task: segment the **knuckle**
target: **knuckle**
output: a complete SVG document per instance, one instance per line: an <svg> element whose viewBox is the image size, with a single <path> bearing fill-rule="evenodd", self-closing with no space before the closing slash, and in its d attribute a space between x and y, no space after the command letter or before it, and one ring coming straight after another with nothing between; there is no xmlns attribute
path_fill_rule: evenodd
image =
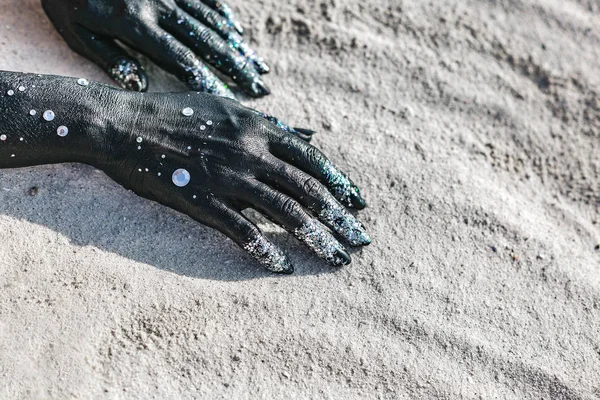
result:
<svg viewBox="0 0 600 400"><path fill-rule="evenodd" d="M286 196L282 195L278 195L279 198L277 202L278 204L279 209L282 215L287 216L291 216L297 214L298 210L298 207L296 202L292 199Z"/></svg>
<svg viewBox="0 0 600 400"><path fill-rule="evenodd" d="M308 161L312 163L319 163L322 159L322 153L316 148L312 146L308 145L305 150L305 154Z"/></svg>
<svg viewBox="0 0 600 400"><path fill-rule="evenodd" d="M321 184L314 178L310 177L306 179L302 185L302 190L309 196L313 197L319 194L321 190Z"/></svg>
<svg viewBox="0 0 600 400"><path fill-rule="evenodd" d="M175 60L178 64L182 65L186 65L193 64L196 59L194 52L182 46L177 46L173 44L169 44Z"/></svg>

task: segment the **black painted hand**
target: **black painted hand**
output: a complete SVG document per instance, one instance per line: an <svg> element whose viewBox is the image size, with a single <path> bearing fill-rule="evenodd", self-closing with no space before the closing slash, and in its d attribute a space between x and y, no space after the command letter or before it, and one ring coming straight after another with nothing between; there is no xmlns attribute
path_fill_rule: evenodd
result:
<svg viewBox="0 0 600 400"><path fill-rule="evenodd" d="M256 97L270 94L259 75L268 72L269 67L248 45L242 38L242 28L229 7L220 0L42 0L43 7L52 22L72 49L97 64L124 88L139 91L145 91L149 82L139 62L130 56L116 41L117 40L146 55L161 67L178 77L192 90L206 92L232 98L232 94L228 87L215 76L201 60L228 76L249 94Z"/></svg>
<svg viewBox="0 0 600 400"><path fill-rule="evenodd" d="M371 241L364 228L340 203L362 209L365 205L356 186L317 149L266 120L258 113L232 100L199 93L160 94L124 92L119 102L126 111L113 125L114 130L103 143L102 152L106 159L99 159L96 164L115 180L140 195L168 206L223 232L269 269L276 272L292 272L293 268L285 255L261 233L259 229L240 212L247 208L255 209L283 227L333 265L343 265L351 261L343 246L323 225L327 226L353 246L366 245Z"/></svg>
<svg viewBox="0 0 600 400"><path fill-rule="evenodd" d="M263 235L257 227L241 213L244 209L253 208L291 232L319 255L334 265L348 264L350 259L343 246L325 226L354 246L369 244L370 239L364 228L344 207L365 208L357 187L316 148L286 131L276 121L233 100L199 92L162 94L126 91L83 79L0 72L0 168L11 168L53 163L80 162L98 167L119 183L140 195L168 206L223 232L269 269L278 272L291 272L293 268L284 254Z"/></svg>

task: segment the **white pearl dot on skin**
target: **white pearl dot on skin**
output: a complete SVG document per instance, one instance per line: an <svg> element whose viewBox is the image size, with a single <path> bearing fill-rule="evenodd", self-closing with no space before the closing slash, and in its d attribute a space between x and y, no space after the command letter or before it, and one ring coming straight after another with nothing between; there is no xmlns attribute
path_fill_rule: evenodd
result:
<svg viewBox="0 0 600 400"><path fill-rule="evenodd" d="M57 132L58 136L63 137L67 136L67 135L69 131L67 127L65 126L60 126L57 128Z"/></svg>
<svg viewBox="0 0 600 400"><path fill-rule="evenodd" d="M160 177L162 175L161 172L158 172L157 176L158 175Z"/></svg>
<svg viewBox="0 0 600 400"><path fill-rule="evenodd" d="M164 155L165 154L161 155L161 158L165 159L167 157Z"/></svg>
<svg viewBox="0 0 600 400"><path fill-rule="evenodd" d="M189 117L193 115L194 113L193 109L188 107L187 107L182 110L182 114L187 117Z"/></svg>
<svg viewBox="0 0 600 400"><path fill-rule="evenodd" d="M3 134L1 135L0 136L0 140L2 141L6 141L7 139L7 135Z"/></svg>
<svg viewBox="0 0 600 400"><path fill-rule="evenodd" d="M189 184L191 177L190 173L187 170L183 169L178 169L173 173L172 178L172 180L175 185L179 187L183 187Z"/></svg>
<svg viewBox="0 0 600 400"><path fill-rule="evenodd" d="M137 149L140 150L141 150L141 146L138 146Z"/></svg>
<svg viewBox="0 0 600 400"><path fill-rule="evenodd" d="M149 172L149 169L147 168L145 168L145 172Z"/></svg>
<svg viewBox="0 0 600 400"><path fill-rule="evenodd" d="M193 199L196 199L198 197L195 195L193 195Z"/></svg>
<svg viewBox="0 0 600 400"><path fill-rule="evenodd" d="M32 109L32 111L31 109L29 113L31 116L35 116L37 113L37 111Z"/></svg>
<svg viewBox="0 0 600 400"><path fill-rule="evenodd" d="M210 120L209 120L205 123L210 126L211 125L214 123Z"/></svg>
<svg viewBox="0 0 600 400"><path fill-rule="evenodd" d="M200 128L200 130L205 130L206 128L206 126L205 125L201 125Z"/></svg>
<svg viewBox="0 0 600 400"><path fill-rule="evenodd" d="M137 170L140 172L142 172L142 169L140 168Z"/></svg>
<svg viewBox="0 0 600 400"><path fill-rule="evenodd" d="M13 96L15 92L12 90L8 90L7 92L8 96Z"/></svg>
<svg viewBox="0 0 600 400"><path fill-rule="evenodd" d="M188 146L187 149L190 150L193 148L190 146Z"/></svg>
<svg viewBox="0 0 600 400"><path fill-rule="evenodd" d="M141 137L137 137L136 139L137 143L141 143L143 142L143 138Z"/></svg>
<svg viewBox="0 0 600 400"><path fill-rule="evenodd" d="M21 92L23 92L27 89L23 86L19 86L18 90Z"/></svg>
<svg viewBox="0 0 600 400"><path fill-rule="evenodd" d="M14 158L15 156L15 154L11 154L11 157Z"/></svg>
<svg viewBox="0 0 600 400"><path fill-rule="evenodd" d="M43 119L47 121L53 121L55 117L55 113L51 110L45 110L43 114Z"/></svg>
<svg viewBox="0 0 600 400"><path fill-rule="evenodd" d="M24 141L24 137L23 139L21 136L20 141Z"/></svg>
<svg viewBox="0 0 600 400"><path fill-rule="evenodd" d="M87 86L89 85L89 81L88 80L84 78L81 78L77 80L77 83L81 86Z"/></svg>

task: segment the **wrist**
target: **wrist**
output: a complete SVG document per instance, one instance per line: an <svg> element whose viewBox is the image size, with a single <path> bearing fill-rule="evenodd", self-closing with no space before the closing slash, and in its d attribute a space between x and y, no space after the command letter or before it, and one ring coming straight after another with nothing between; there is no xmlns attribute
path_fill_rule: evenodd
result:
<svg viewBox="0 0 600 400"><path fill-rule="evenodd" d="M0 105L3 111L0 117L0 133L3 139L0 145L0 167L18 167L51 163L72 162L80 162L96 165L104 158L104 142L112 124L111 113L117 106L120 91L106 85L94 84L82 79L6 72L0 72Z"/></svg>

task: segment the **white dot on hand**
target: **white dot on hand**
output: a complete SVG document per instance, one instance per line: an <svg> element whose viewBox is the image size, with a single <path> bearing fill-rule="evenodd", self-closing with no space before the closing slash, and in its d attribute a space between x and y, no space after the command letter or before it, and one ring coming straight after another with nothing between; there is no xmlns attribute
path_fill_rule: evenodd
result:
<svg viewBox="0 0 600 400"><path fill-rule="evenodd" d="M190 183L191 177L190 173L187 170L183 169L178 169L173 173L172 178L172 180L175 185L179 187L183 187Z"/></svg>
<svg viewBox="0 0 600 400"><path fill-rule="evenodd" d="M47 121L53 121L55 117L55 113L51 110L45 110L43 114L43 119Z"/></svg>
<svg viewBox="0 0 600 400"><path fill-rule="evenodd" d="M65 126L60 126L57 128L57 132L58 136L63 137L67 136L67 135L69 131L67 127Z"/></svg>

